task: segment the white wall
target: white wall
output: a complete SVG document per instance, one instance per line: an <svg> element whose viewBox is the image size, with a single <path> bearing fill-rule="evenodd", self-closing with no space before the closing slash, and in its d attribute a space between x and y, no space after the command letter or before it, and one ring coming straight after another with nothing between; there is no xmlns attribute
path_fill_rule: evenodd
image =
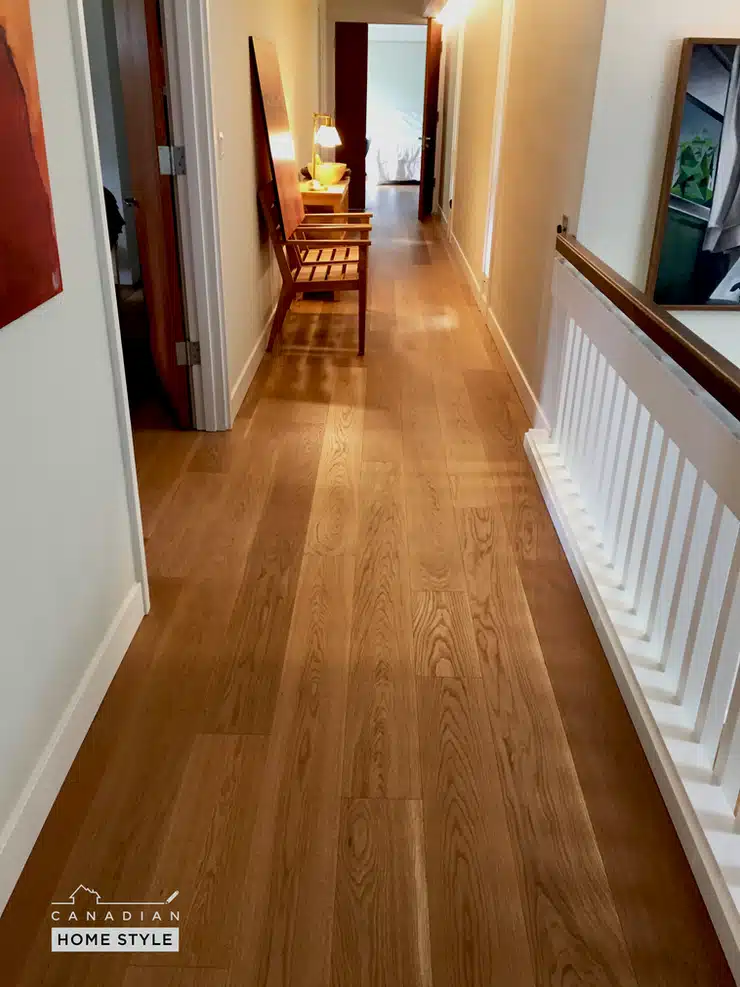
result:
<svg viewBox="0 0 740 987"><path fill-rule="evenodd" d="M3 452L0 503L0 908L4 902L56 793L55 780L60 782L77 747L58 755L70 738L67 731L51 755L56 779L47 770L36 793L35 812L10 820L60 721L125 600L135 591L134 555L99 264L67 4L31 0L41 100L64 288L62 294L0 331L0 448ZM140 603L128 628L132 632L141 615ZM115 666L121 655L105 653Z"/></svg>
<svg viewBox="0 0 740 987"><path fill-rule="evenodd" d="M740 33L740 18L737 0L715 0L701 5L689 0L608 0L578 235L587 246L636 286L645 287L676 86L682 39L686 37L737 37ZM740 312L678 312L674 315L733 360L740 363Z"/></svg>
<svg viewBox="0 0 740 987"><path fill-rule="evenodd" d="M123 199L132 194L131 178L126 135L123 99L115 31L115 18L113 6L108 0L83 0L91 77L94 99L97 132L104 185L114 194L126 223L118 244L118 255L121 283L130 284L139 280L140 273L134 210L124 205Z"/></svg>
<svg viewBox="0 0 740 987"><path fill-rule="evenodd" d="M210 49L213 72L213 105L216 134L222 134L218 179L219 208L229 384L231 392L232 414L237 412L265 350L265 329L279 290L279 278L268 243L260 243L259 234L249 50L249 35L276 42L284 90L299 164L310 162L312 147L312 114L318 107L319 14L317 0L273 0L269 3L252 4L225 0L209 0Z"/></svg>

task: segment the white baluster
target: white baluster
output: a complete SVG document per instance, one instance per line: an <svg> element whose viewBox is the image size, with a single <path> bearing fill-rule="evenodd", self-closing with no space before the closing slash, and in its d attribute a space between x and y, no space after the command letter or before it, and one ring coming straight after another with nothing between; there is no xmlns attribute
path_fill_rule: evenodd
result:
<svg viewBox="0 0 740 987"><path fill-rule="evenodd" d="M625 588L629 597L633 602L633 608L638 615L643 612L640 606L640 596L643 586L651 535L654 530L664 472L668 441L662 428L658 423L651 419L649 435L643 465L643 474L641 479L639 496L640 502L639 508L635 513L635 522L631 531L625 562Z"/></svg>
<svg viewBox="0 0 740 987"><path fill-rule="evenodd" d="M717 753L720 736L727 715L732 689L738 674L738 665L740 661L740 540L737 521L733 516L735 524L734 548L709 659L707 673L698 706L696 721L696 736L707 752L708 758L712 763Z"/></svg>
<svg viewBox="0 0 740 987"><path fill-rule="evenodd" d="M627 563L628 555L631 548L645 477L648 443L651 432L652 422L646 409L640 405L637 413L630 450L626 467L626 482L624 488L615 531L614 542L615 553L614 558L615 569L621 575L622 581L626 583Z"/></svg>
<svg viewBox="0 0 740 987"><path fill-rule="evenodd" d="M719 507L716 495L708 484L698 483L695 491L698 495L698 504L692 521L685 531L683 555L663 647L663 667L667 672L678 693L686 655L692 653L698 620L695 616L697 608L702 606L713 552L719 527Z"/></svg>
<svg viewBox="0 0 740 987"><path fill-rule="evenodd" d="M737 519L717 500L706 545L702 570L694 600L683 660L679 675L678 688L678 697L684 708L688 721L699 727L698 714L702 694L710 672L710 660L724 598L737 535ZM713 675L717 668L712 668Z"/></svg>

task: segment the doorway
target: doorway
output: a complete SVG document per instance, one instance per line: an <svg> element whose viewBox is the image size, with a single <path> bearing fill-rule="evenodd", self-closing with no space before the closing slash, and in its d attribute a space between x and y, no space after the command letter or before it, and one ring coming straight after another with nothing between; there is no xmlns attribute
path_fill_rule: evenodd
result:
<svg viewBox="0 0 740 987"><path fill-rule="evenodd" d="M427 28L422 25L388 24L370 24L368 28L367 132L366 184L369 198L378 185L420 185L421 171Z"/></svg>
<svg viewBox="0 0 740 987"><path fill-rule="evenodd" d="M109 247L111 251L130 414L134 431L149 428L189 428L193 425L174 183L178 163L171 147L162 17L158 0L83 0L98 144L104 190Z"/></svg>
<svg viewBox="0 0 740 987"><path fill-rule="evenodd" d="M418 218L424 220L433 213L434 199L442 29L435 20L429 19L426 24L374 24L337 21L335 28L335 109L337 129L344 142L336 154L351 168L349 196L351 208L363 209L368 197L374 201L378 188L395 185L417 186L419 190Z"/></svg>

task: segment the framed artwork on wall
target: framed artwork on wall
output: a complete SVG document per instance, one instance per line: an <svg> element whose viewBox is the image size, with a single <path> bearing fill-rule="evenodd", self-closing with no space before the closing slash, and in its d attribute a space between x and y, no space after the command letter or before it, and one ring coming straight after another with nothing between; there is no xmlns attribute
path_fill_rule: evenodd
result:
<svg viewBox="0 0 740 987"><path fill-rule="evenodd" d="M0 329L63 291L51 198L51 194L36 69L29 0L0 0Z"/></svg>
<svg viewBox="0 0 740 987"><path fill-rule="evenodd" d="M648 292L657 304L674 309L740 309L740 39L688 39L684 42L648 279Z"/></svg>

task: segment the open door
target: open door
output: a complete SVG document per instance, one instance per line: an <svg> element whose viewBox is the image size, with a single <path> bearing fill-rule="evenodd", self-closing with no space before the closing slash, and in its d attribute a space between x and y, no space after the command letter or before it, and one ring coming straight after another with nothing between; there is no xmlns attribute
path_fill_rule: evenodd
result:
<svg viewBox="0 0 740 987"><path fill-rule="evenodd" d="M351 169L349 192L349 208L361 210L365 208L366 176L366 150L368 59L368 23L337 22L335 44L335 116L337 129L343 141L343 145L337 149L337 160L342 161Z"/></svg>
<svg viewBox="0 0 740 987"><path fill-rule="evenodd" d="M158 0L113 0L128 146L144 292L149 322L151 350L158 376L180 427L192 428L188 367L178 365L177 345L186 341L174 198L174 176L160 173L169 169L160 165L160 147L163 166L171 162L168 152L170 141L166 96L166 76L162 30Z"/></svg>
<svg viewBox="0 0 740 987"><path fill-rule="evenodd" d="M435 169L441 58L442 52L442 25L430 17L428 21L427 36L426 73L425 82L420 187L418 218L422 221L432 214L434 203Z"/></svg>

